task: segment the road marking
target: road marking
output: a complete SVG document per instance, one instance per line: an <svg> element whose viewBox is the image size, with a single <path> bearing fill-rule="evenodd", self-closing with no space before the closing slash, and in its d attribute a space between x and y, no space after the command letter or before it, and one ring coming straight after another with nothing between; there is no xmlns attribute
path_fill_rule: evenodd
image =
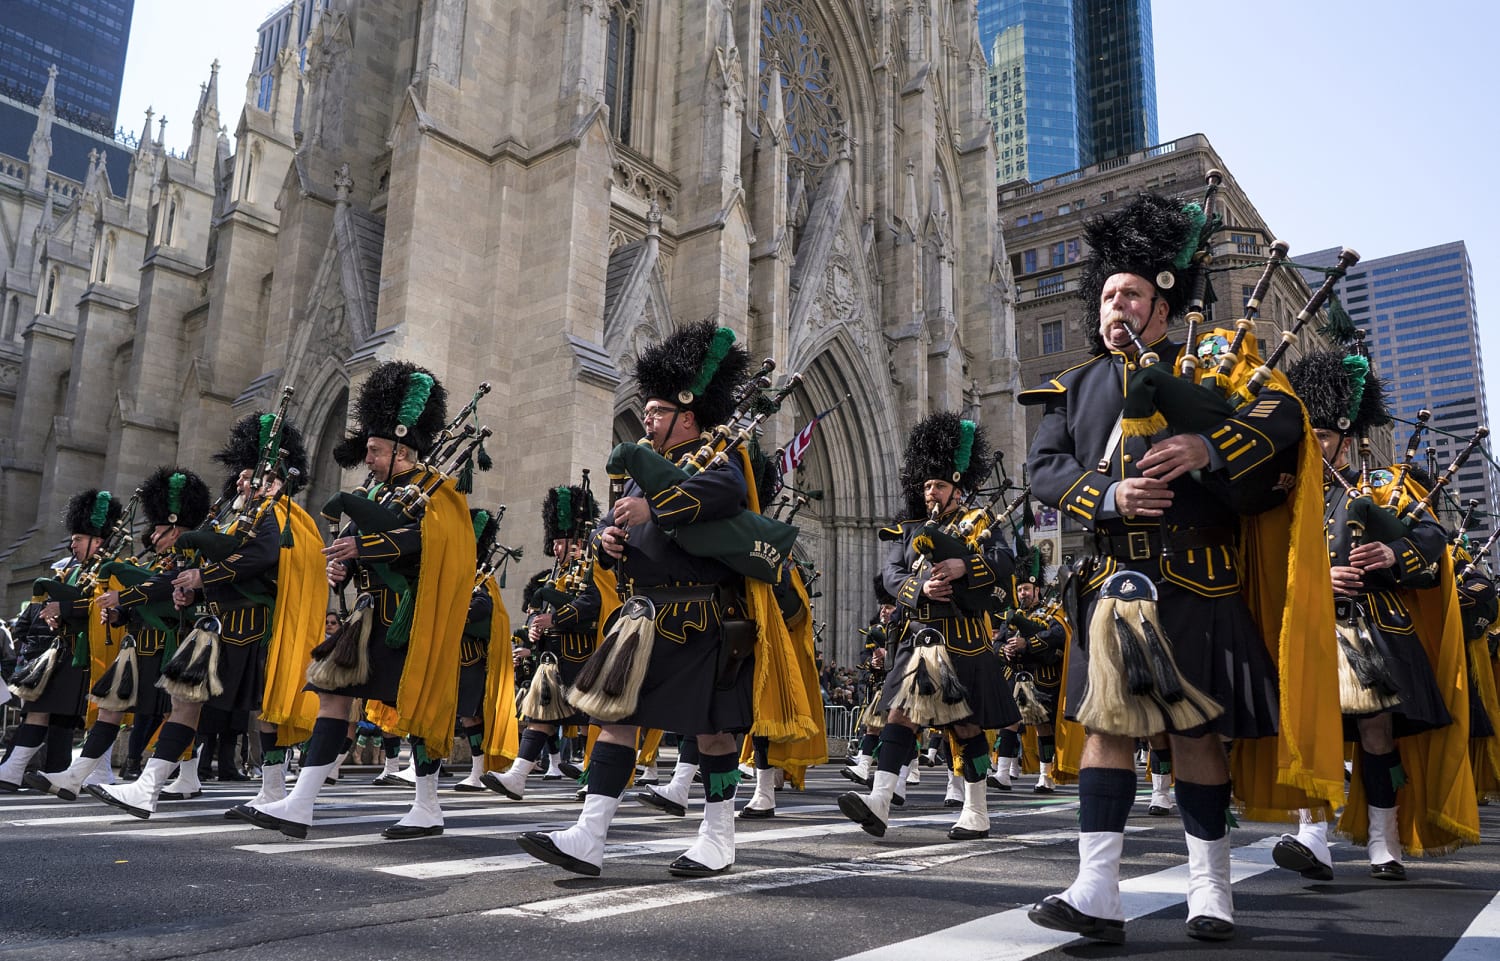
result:
<svg viewBox="0 0 1500 961"><path fill-rule="evenodd" d="M1082 939L1077 935L1040 928L1028 919L1029 906L1006 911L846 957L838 961L907 961L914 957L962 957L967 961L1021 961ZM1122 903L1127 922L1185 902L1188 876L1187 863L1121 882ZM1273 869L1271 849L1280 836L1274 836L1234 849L1231 858L1231 883L1237 883Z"/></svg>
<svg viewBox="0 0 1500 961"><path fill-rule="evenodd" d="M919 872L978 856L1014 852L1036 845L1061 842L1077 836L1072 831L1053 831L1007 838L1005 844L963 845L953 843L876 853L867 857L808 866L741 871L698 880L659 883L580 894L487 911L486 915L531 918L550 918L569 923L586 922L658 908L679 906L728 896L863 876L886 876Z"/></svg>
<svg viewBox="0 0 1500 961"><path fill-rule="evenodd" d="M1500 893L1497 893L1474 918L1443 961L1494 961L1500 941Z"/></svg>

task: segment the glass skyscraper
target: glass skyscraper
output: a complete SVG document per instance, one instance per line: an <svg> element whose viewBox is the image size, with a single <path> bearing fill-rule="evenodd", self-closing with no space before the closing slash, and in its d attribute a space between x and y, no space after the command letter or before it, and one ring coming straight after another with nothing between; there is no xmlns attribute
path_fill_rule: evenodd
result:
<svg viewBox="0 0 1500 961"><path fill-rule="evenodd" d="M121 86L134 0L5 0L0 25L0 94L28 107L41 101L51 65L59 67L55 87L56 116L84 128L112 137L116 130Z"/></svg>
<svg viewBox="0 0 1500 961"><path fill-rule="evenodd" d="M1037 181L1155 145L1157 136L1154 61L1149 0L979 0L979 37L991 62L987 101L994 126L998 176L1002 183L1022 179Z"/></svg>
<svg viewBox="0 0 1500 961"><path fill-rule="evenodd" d="M1390 410L1398 419L1395 436L1397 454L1403 453L1419 410L1430 410L1432 427L1447 433L1429 432L1420 447L1435 446L1437 471L1445 470L1479 425L1489 425L1471 265L1464 242L1459 241L1358 263L1337 285L1337 294L1357 328L1364 330L1375 369L1386 385ZM1472 498L1481 501L1470 536L1481 543L1494 527L1493 515L1500 512L1500 479L1477 452L1457 475L1449 489L1461 506ZM1297 262L1322 267L1332 266L1339 251L1332 249L1296 257ZM1450 510L1442 516L1445 523L1455 526L1459 518ZM1425 468L1426 456L1420 453L1416 462Z"/></svg>

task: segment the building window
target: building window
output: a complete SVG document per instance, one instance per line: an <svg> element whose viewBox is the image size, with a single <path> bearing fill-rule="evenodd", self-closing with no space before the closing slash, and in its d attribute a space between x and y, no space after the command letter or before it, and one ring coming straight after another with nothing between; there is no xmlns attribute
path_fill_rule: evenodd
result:
<svg viewBox="0 0 1500 961"><path fill-rule="evenodd" d="M16 336L20 305L19 298L13 295L9 301L6 311L3 330L0 334L6 340L12 339Z"/></svg>
<svg viewBox="0 0 1500 961"><path fill-rule="evenodd" d="M820 168L832 161L834 132L845 126L830 48L815 32L809 18L793 0L766 0L762 6L760 51L761 75L763 83L769 72L769 62L773 55L780 58L783 104L789 153L805 165ZM770 92L762 85L760 96L762 111L766 108Z"/></svg>
<svg viewBox="0 0 1500 961"><path fill-rule="evenodd" d="M1061 275L1054 275L1039 280L1037 291L1039 297L1051 296L1065 292L1066 287L1065 278Z"/></svg>
<svg viewBox="0 0 1500 961"><path fill-rule="evenodd" d="M605 98L609 111L611 132L616 139L626 145L630 145L633 102L634 66L639 18L638 0L611 0L606 53Z"/></svg>
<svg viewBox="0 0 1500 961"><path fill-rule="evenodd" d="M1230 240L1235 246L1236 252L1241 254L1254 255L1260 253L1258 238L1254 235L1239 233L1231 233Z"/></svg>
<svg viewBox="0 0 1500 961"><path fill-rule="evenodd" d="M52 315L56 305L56 296L59 277L55 267L48 271L42 314Z"/></svg>
<svg viewBox="0 0 1500 961"><path fill-rule="evenodd" d="M1070 264L1075 263L1081 258L1081 242L1077 237L1066 241L1066 263Z"/></svg>
<svg viewBox="0 0 1500 961"><path fill-rule="evenodd" d="M1037 251L1034 249L1025 251L1022 255L1023 273L1034 273L1037 269Z"/></svg>
<svg viewBox="0 0 1500 961"><path fill-rule="evenodd" d="M1041 354L1047 354L1058 353L1064 350L1063 333L1063 324L1061 320L1045 322L1041 326Z"/></svg>
<svg viewBox="0 0 1500 961"><path fill-rule="evenodd" d="M1051 246L1050 266L1056 267L1062 266L1066 263L1065 242L1058 242Z"/></svg>

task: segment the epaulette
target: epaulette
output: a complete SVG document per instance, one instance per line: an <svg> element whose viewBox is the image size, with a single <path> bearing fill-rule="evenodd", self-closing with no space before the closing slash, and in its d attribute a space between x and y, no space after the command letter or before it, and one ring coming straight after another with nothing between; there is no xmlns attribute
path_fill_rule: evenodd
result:
<svg viewBox="0 0 1500 961"><path fill-rule="evenodd" d="M1017 402L1025 406L1036 406L1063 395L1068 391L1069 385L1063 381L1069 375L1097 362L1108 354L1093 355L1083 362L1061 372L1043 385L1025 390L1016 395Z"/></svg>
<svg viewBox="0 0 1500 961"><path fill-rule="evenodd" d="M919 524L926 524L926 518L899 521L892 525L880 528L877 533L878 540L887 542L899 540L903 538L908 525Z"/></svg>

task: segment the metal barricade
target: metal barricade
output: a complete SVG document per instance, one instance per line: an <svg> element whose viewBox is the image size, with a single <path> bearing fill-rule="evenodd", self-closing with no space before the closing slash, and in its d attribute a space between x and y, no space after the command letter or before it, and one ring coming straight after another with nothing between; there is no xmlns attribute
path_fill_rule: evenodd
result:
<svg viewBox="0 0 1500 961"><path fill-rule="evenodd" d="M855 735L854 727L861 710L857 708L850 708L838 705L825 705L825 723L830 761L837 756L850 756L850 747Z"/></svg>

